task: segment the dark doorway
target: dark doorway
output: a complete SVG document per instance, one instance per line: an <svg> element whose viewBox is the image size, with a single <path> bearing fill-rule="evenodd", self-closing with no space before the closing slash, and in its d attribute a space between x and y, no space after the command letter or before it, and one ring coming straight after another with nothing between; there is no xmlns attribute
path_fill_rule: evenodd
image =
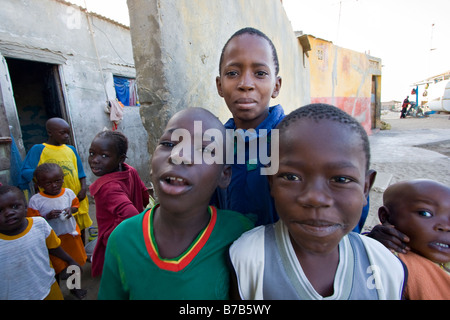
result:
<svg viewBox="0 0 450 320"><path fill-rule="evenodd" d="M7 63L12 85L16 107L22 133L23 144L27 153L34 144L44 143L48 138L45 127L45 124L48 119L54 117L61 117L67 120L61 85L57 65L50 64L18 59L6 58Z"/></svg>

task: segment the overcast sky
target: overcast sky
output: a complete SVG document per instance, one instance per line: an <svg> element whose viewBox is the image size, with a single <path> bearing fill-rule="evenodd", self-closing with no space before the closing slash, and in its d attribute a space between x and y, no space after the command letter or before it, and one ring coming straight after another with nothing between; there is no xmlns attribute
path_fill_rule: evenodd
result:
<svg viewBox="0 0 450 320"><path fill-rule="evenodd" d="M382 59L382 101L401 100L412 91L411 84L437 74L450 70L450 0L444 0L329 0L282 0L294 30L332 41L336 45L361 52L368 52L372 55Z"/></svg>
<svg viewBox="0 0 450 320"><path fill-rule="evenodd" d="M410 85L425 78L450 70L450 0L293 0L283 0L283 4L293 27L294 31L301 31L332 42L337 45L360 52L366 52L382 60L382 101L397 100L403 100L406 95L410 94L412 88ZM69 0L84 7L86 2L89 11L94 11L129 26L128 8L125 0Z"/></svg>

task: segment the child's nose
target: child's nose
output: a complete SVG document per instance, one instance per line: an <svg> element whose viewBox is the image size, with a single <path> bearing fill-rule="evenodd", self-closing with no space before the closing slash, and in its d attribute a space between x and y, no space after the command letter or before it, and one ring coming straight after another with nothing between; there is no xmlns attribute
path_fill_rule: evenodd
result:
<svg viewBox="0 0 450 320"><path fill-rule="evenodd" d="M192 165L193 163L192 154L189 150L183 149L179 152L172 152L169 156L169 163L176 165L184 164L185 165Z"/></svg>
<svg viewBox="0 0 450 320"><path fill-rule="evenodd" d="M435 229L436 231L445 232L450 232L450 221L448 217L447 219L443 219L440 221L435 225Z"/></svg>
<svg viewBox="0 0 450 320"><path fill-rule="evenodd" d="M252 72L248 71L247 72L243 72L239 82L239 89L244 90L252 90L254 87L254 81L253 77Z"/></svg>
<svg viewBox="0 0 450 320"><path fill-rule="evenodd" d="M330 207L332 204L332 198L327 194L326 190L326 186L323 182L317 181L313 181L309 182L305 181L300 188L301 188L299 196L297 197L297 201L301 206L306 207L313 208L326 207Z"/></svg>

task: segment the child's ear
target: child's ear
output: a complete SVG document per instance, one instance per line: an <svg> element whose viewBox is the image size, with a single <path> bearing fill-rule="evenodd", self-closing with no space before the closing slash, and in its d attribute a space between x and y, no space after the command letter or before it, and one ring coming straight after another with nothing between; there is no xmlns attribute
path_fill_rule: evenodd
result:
<svg viewBox="0 0 450 320"><path fill-rule="evenodd" d="M271 96L273 99L275 98L279 95L281 88L282 82L282 78L279 76L277 76L276 79L275 86Z"/></svg>
<svg viewBox="0 0 450 320"><path fill-rule="evenodd" d="M390 213L389 208L385 206L381 206L378 210L378 216L380 221L383 225L388 224L390 224Z"/></svg>
<svg viewBox="0 0 450 320"><path fill-rule="evenodd" d="M219 96L223 97L223 92L221 86L221 80L220 76L217 76L216 79L216 86Z"/></svg>
<svg viewBox="0 0 450 320"><path fill-rule="evenodd" d="M232 169L230 165L224 165L222 170L221 175L219 179L219 183L218 186L223 189L227 188L231 181L232 171Z"/></svg>
<svg viewBox="0 0 450 320"><path fill-rule="evenodd" d="M369 169L366 175L364 189L364 193L366 197L367 198L372 187L375 181L377 173L375 170L371 169Z"/></svg>
<svg viewBox="0 0 450 320"><path fill-rule="evenodd" d="M120 156L119 161L120 164L124 163L127 157L126 154L124 154Z"/></svg>

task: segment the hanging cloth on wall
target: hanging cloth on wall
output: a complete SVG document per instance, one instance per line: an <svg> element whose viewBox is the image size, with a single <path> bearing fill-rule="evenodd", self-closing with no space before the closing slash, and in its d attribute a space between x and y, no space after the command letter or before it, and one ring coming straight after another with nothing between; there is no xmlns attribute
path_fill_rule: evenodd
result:
<svg viewBox="0 0 450 320"><path fill-rule="evenodd" d="M128 106L133 104L130 104L130 83L129 79L121 77L114 76L114 84L117 98L123 105Z"/></svg>
<svg viewBox="0 0 450 320"><path fill-rule="evenodd" d="M116 99L109 99L107 107L106 105L105 112L106 112L110 114L110 119L112 122L112 129L113 131L117 130L118 125L123 118L123 110L124 106L121 102Z"/></svg>

